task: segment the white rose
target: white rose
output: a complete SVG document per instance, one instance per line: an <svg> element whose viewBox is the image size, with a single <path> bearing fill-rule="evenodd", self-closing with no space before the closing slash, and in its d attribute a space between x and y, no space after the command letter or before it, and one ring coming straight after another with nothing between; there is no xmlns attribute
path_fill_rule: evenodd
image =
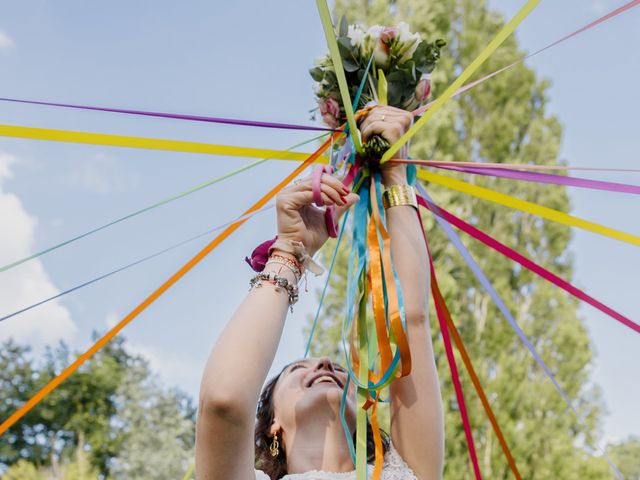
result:
<svg viewBox="0 0 640 480"><path fill-rule="evenodd" d="M364 43L365 33L360 27L359 25L349 25L348 28L348 34L347 34L351 41L352 45L353 45L361 49Z"/></svg>
<svg viewBox="0 0 640 480"><path fill-rule="evenodd" d="M413 35L409 29L409 25L405 22L401 22L397 25L398 37L400 42L405 42L411 39Z"/></svg>
<svg viewBox="0 0 640 480"><path fill-rule="evenodd" d="M377 25L373 25L367 30L366 35L372 39L378 40L380 36L385 27L383 26Z"/></svg>

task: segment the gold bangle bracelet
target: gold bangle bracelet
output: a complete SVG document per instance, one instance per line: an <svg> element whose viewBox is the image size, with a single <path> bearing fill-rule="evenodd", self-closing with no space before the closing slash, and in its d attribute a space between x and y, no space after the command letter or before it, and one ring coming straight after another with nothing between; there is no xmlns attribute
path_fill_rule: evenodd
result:
<svg viewBox="0 0 640 480"><path fill-rule="evenodd" d="M415 190L412 186L405 184L400 185L392 185L385 190L382 197L384 208L386 209L397 206L405 205L409 205L417 209L418 209L418 205Z"/></svg>

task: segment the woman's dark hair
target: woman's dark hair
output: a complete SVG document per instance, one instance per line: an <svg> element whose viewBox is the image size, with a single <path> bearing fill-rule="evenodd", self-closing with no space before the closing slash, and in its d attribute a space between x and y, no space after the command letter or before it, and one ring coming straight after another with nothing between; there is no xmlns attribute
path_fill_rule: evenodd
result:
<svg viewBox="0 0 640 480"><path fill-rule="evenodd" d="M267 474L272 480L278 480L287 474L287 467L286 452L281 447L279 456L273 457L269 448L273 439L269 435L274 416L273 392L279 379L282 374L290 365L286 365L281 372L269 381L264 387L259 400L256 416L255 433L255 468L260 470ZM371 426L367 419L367 442L368 462L374 461L375 455L375 448ZM390 441L387 433L381 430L383 450L386 455L390 447ZM354 431L353 438L355 444L356 433Z"/></svg>

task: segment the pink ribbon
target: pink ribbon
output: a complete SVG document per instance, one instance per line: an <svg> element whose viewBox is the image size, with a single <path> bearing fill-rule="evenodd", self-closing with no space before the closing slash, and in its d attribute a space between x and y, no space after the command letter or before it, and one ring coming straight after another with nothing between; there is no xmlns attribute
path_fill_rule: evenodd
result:
<svg viewBox="0 0 640 480"><path fill-rule="evenodd" d="M581 166L557 165L516 164L512 163L471 162L451 161L422 160L416 159L393 159L388 163L396 163L411 164L441 168L450 167L462 167L494 169L538 170L554 170L567 171L571 170L588 171L634 173L640 173L640 169L616 168L589 167Z"/></svg>
<svg viewBox="0 0 640 480"><path fill-rule="evenodd" d="M476 167L438 166L438 168L474 174L520 180L538 183L553 184L571 186L592 189L634 194L640 195L640 186L636 185L618 183L558 175L533 172L528 172L509 169L498 169L484 168L480 162Z"/></svg>
<svg viewBox="0 0 640 480"><path fill-rule="evenodd" d="M471 236L504 255L545 279L566 291L577 298L589 304L618 321L629 328L640 334L640 325L592 297L563 279L485 233L469 224L442 208L425 199L418 197L418 202L423 206Z"/></svg>
<svg viewBox="0 0 640 480"><path fill-rule="evenodd" d="M590 23L571 33L536 51L500 69L462 87L453 94L457 96L502 72L509 69L518 64L563 42L612 18L640 4L640 0L633 0ZM413 111L412 114L416 116L422 115L426 110L432 106L435 101L433 101Z"/></svg>

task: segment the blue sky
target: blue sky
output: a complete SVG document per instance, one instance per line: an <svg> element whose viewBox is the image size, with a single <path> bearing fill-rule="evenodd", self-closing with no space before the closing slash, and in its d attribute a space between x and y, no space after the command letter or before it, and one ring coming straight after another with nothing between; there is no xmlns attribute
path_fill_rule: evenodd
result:
<svg viewBox="0 0 640 480"><path fill-rule="evenodd" d="M253 1L219 2L122 1L101 2L27 0L0 3L0 96L307 124L314 104L308 68L326 46L314 2ZM7 263L252 161L244 159L29 141L0 138L0 264ZM636 84L639 77L640 7L527 62L552 83L550 108L565 126L562 156L575 165L640 168ZM273 160L225 182L0 275L0 314L7 313L236 217L295 166ZM218 334L245 293L250 271L241 260L258 242L274 234L274 212L266 212L250 221L124 330L132 348L148 357L166 383L179 385L195 397L203 364ZM203 239L0 325L0 338L12 335L37 347L62 337L79 350L89 347L91 330L103 331L122 317L207 242ZM0 123L284 149L312 136L308 133L245 128L18 105L0 104ZM640 383L634 366L640 359L637 336L589 306L580 311L586 321L597 352L593 379L602 387L609 412L603 429L608 440L640 433L640 415L635 408L640 398ZM574 283L631 318L640 319L638 296L639 248L576 229L572 246L576 266ZM543 1L516 32L523 48L531 52L623 3L604 0ZM572 214L640 235L638 198L629 195L571 189ZM315 295L305 295L288 322L274 368L303 353L304 339L300 331L307 314L315 309ZM494 0L490 4L511 17L523 2ZM595 178L640 183L640 174L596 174Z"/></svg>

